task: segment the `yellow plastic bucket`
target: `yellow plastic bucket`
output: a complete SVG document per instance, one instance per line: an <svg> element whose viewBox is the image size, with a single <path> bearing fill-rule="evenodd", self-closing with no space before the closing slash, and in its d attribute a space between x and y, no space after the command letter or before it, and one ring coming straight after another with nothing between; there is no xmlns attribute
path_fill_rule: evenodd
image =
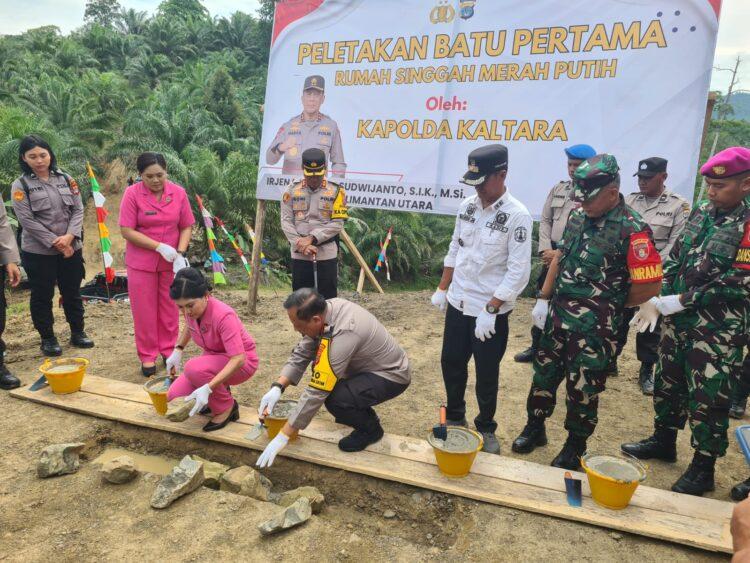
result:
<svg viewBox="0 0 750 563"><path fill-rule="evenodd" d="M76 392L80 389L89 361L83 358L62 358L55 360L46 359L44 363L40 366L39 370L45 377L54 394L68 394Z"/></svg>
<svg viewBox="0 0 750 563"><path fill-rule="evenodd" d="M150 398L157 413L162 416L166 415L168 407L167 400L167 392L172 379L166 375L150 380L143 385Z"/></svg>
<svg viewBox="0 0 750 563"><path fill-rule="evenodd" d="M483 446L483 439L480 433L463 427L451 426L447 428L448 436L446 441L436 439L431 431L427 439L433 449L440 472L449 477L463 477L469 473L477 453Z"/></svg>
<svg viewBox="0 0 750 563"><path fill-rule="evenodd" d="M272 412L265 417L264 421L267 431L269 439L273 439L280 431L288 420L288 416L297 405L297 400L281 400L276 403ZM291 440L292 441L296 440L296 436Z"/></svg>
<svg viewBox="0 0 750 563"><path fill-rule="evenodd" d="M611 455L591 453L587 453L581 459L581 464L587 475L591 492L592 499L598 504L609 509L618 510L626 508L639 484L646 478L646 471L644 466L636 460Z"/></svg>

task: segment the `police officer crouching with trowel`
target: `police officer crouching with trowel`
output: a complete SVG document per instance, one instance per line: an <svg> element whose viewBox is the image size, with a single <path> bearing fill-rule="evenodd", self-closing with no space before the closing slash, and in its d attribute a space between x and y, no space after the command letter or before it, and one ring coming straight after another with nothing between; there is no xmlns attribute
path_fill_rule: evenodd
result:
<svg viewBox="0 0 750 563"><path fill-rule="evenodd" d="M289 187L282 196L281 209L281 223L282 229L291 245L292 261L292 289L296 290L305 287L315 287L327 299L337 297L338 235L343 228L344 221L348 218L344 188L337 184L326 179L325 153L316 147L304 151L302 157L304 179Z"/></svg>
<svg viewBox="0 0 750 563"><path fill-rule="evenodd" d="M325 300L321 294L312 288L303 288L293 292L285 301L284 305L294 329L304 336L281 371L281 375L261 400L258 414L262 418L271 412L287 386L299 384L308 365L312 363L311 378L296 407L281 430L265 449L256 463L260 467L269 467L276 456L297 433L307 427L318 410L324 405L335 418L338 423L353 427L354 431L339 441L339 448L346 452L360 451L382 439L384 432L378 417L372 407L394 398L404 392L411 381L408 357L396 341L373 315L357 304L338 298Z"/></svg>

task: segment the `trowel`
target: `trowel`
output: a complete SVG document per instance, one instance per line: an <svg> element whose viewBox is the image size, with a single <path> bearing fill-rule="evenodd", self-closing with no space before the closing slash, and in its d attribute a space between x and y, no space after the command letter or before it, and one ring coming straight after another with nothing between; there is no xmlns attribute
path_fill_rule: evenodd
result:
<svg viewBox="0 0 750 563"><path fill-rule="evenodd" d="M572 473L567 470L564 475L564 479L568 504L573 507L582 507L582 493L581 480L573 478Z"/></svg>
<svg viewBox="0 0 750 563"><path fill-rule="evenodd" d="M440 407L440 424L433 426L433 436L438 439L445 441L447 438L447 419L446 408L444 405Z"/></svg>
<svg viewBox="0 0 750 563"><path fill-rule="evenodd" d="M263 430L265 426L264 419L259 419L259 422L251 427L249 431L245 434L244 438L248 440L253 441L257 440L262 434Z"/></svg>
<svg viewBox="0 0 750 563"><path fill-rule="evenodd" d="M29 388L30 391L36 391L48 385L48 383L45 375L43 375L33 383Z"/></svg>

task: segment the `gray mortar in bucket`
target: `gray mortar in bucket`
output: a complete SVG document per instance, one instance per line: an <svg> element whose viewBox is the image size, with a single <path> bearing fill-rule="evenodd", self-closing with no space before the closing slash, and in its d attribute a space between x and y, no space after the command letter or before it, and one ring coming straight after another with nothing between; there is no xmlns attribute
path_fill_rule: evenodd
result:
<svg viewBox="0 0 750 563"><path fill-rule="evenodd" d="M289 418L289 417L297 406L298 402L295 400L281 400L277 402L272 411L266 418L278 420L285 420Z"/></svg>
<svg viewBox="0 0 750 563"><path fill-rule="evenodd" d="M152 393L166 393L171 385L171 378L168 376L163 376L156 378L149 381L144 384L145 389Z"/></svg>
<svg viewBox="0 0 750 563"><path fill-rule="evenodd" d="M447 427L447 440L441 440L435 437L432 432L428 436L428 441L430 445L440 450L451 453L460 454L466 454L476 452L480 444L480 439L473 432L461 427Z"/></svg>
<svg viewBox="0 0 750 563"><path fill-rule="evenodd" d="M617 480L624 483L631 483L645 479L645 472L642 468L630 460L610 455L596 454L584 457L585 464L588 468L597 473Z"/></svg>

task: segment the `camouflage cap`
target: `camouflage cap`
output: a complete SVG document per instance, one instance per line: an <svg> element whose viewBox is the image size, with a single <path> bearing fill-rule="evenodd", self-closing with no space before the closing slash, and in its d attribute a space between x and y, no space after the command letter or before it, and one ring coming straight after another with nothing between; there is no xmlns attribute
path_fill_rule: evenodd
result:
<svg viewBox="0 0 750 563"><path fill-rule="evenodd" d="M619 179L619 166L614 156L609 154L601 154L591 157L580 164L574 173L574 178L575 186L573 198L579 202L588 200L596 196L606 186Z"/></svg>

